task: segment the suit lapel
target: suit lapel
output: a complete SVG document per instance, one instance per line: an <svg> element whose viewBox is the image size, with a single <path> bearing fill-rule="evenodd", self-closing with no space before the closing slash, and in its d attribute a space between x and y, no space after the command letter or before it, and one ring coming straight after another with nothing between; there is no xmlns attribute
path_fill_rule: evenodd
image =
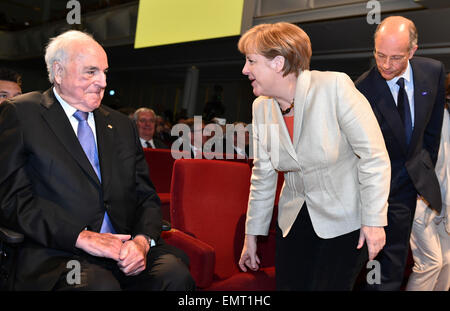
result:
<svg viewBox="0 0 450 311"><path fill-rule="evenodd" d="M54 95L52 89L48 89L43 95L43 100L41 104L46 108L41 111L42 116L60 142L79 165L90 177L94 182L100 186L100 183L96 174L85 154L64 111Z"/></svg>
<svg viewBox="0 0 450 311"><path fill-rule="evenodd" d="M106 189L111 179L112 161L112 157L110 156L113 152L114 144L114 137L113 132L114 128L109 119L109 112L100 107L94 111L94 115L96 127L97 142L101 174L102 178L103 189Z"/></svg>
<svg viewBox="0 0 450 311"><path fill-rule="evenodd" d="M310 85L311 77L311 72L308 70L303 70L299 75L297 81L295 97L294 116L294 125L293 142L294 148L296 151L299 144L301 134L303 118L304 110L306 103L306 99Z"/></svg>
<svg viewBox="0 0 450 311"><path fill-rule="evenodd" d="M429 110L428 103L428 99L430 95L431 87L429 89L427 86L426 73L421 72L420 68L415 65L414 58L410 62L412 68L414 85L414 129L412 135L410 146L415 146L418 140L420 135L423 131L423 127L425 126L424 121ZM410 148L411 151L415 148Z"/></svg>
<svg viewBox="0 0 450 311"><path fill-rule="evenodd" d="M375 102L380 112L384 117L388 125L391 129L393 134L396 138L400 144L401 148L405 155L407 154L406 135L402 123L403 123L398 112L394 99L390 90L386 82L376 70L375 75L376 82L373 85L377 87L374 91L377 95Z"/></svg>
<svg viewBox="0 0 450 311"><path fill-rule="evenodd" d="M304 109L306 103L306 99L310 84L311 74L309 70L304 70L299 75L296 86L294 110L294 127L293 138L291 139L286 125L278 104L274 99L271 112L275 122L280 125L280 144L281 150L286 150L293 159L298 163L298 159L296 151L299 144L302 126Z"/></svg>
<svg viewBox="0 0 450 311"><path fill-rule="evenodd" d="M280 110L279 105L273 98L271 108L271 114L275 124L278 124L280 150L286 150L293 159L297 162L297 156L294 149L288 130L283 117ZM279 155L282 156L282 154Z"/></svg>

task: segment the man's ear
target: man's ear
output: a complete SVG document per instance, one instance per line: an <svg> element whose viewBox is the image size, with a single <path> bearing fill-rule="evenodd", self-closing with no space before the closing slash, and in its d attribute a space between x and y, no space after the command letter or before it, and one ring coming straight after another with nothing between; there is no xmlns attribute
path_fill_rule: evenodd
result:
<svg viewBox="0 0 450 311"><path fill-rule="evenodd" d="M54 76L54 80L57 84L61 84L62 79L64 74L64 67L60 62L56 61L52 64Z"/></svg>
<svg viewBox="0 0 450 311"><path fill-rule="evenodd" d="M414 54L416 51L418 47L416 44L415 46L411 48L409 52L408 59L411 59L414 55Z"/></svg>
<svg viewBox="0 0 450 311"><path fill-rule="evenodd" d="M279 55L275 57L274 57L271 62L271 67L277 72L281 72L283 69L285 61L285 58L283 56Z"/></svg>

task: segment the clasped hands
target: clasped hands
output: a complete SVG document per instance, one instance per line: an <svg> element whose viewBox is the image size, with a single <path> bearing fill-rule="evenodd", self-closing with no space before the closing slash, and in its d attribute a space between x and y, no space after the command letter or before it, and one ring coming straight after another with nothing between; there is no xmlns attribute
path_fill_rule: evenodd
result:
<svg viewBox="0 0 450 311"><path fill-rule="evenodd" d="M150 247L145 237L137 235L134 239L131 239L131 235L122 234L100 233L84 230L79 235L75 246L93 256L109 258L115 260L123 273L128 276L134 276L146 269L146 257Z"/></svg>

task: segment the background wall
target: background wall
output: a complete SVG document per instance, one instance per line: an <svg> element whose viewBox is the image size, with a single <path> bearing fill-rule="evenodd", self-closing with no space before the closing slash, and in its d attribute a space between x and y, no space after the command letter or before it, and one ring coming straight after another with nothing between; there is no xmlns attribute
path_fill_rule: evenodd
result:
<svg viewBox="0 0 450 311"><path fill-rule="evenodd" d="M195 115L201 114L206 103L214 98L221 100L225 108L224 116L228 122L240 121L251 122L251 105L254 98L251 87L247 79L241 72L245 58L236 50L239 36L162 46L135 50L132 45L135 30L137 1L115 8L105 8L101 11L83 15L84 23L77 28L89 31L105 46L109 59L108 87L105 93L104 103L115 108L149 106L160 114L167 113L173 116L181 111L188 70L193 66L198 70L198 85L196 99L193 110ZM311 65L311 70L329 70L346 72L353 80L372 66L373 34L377 25L368 25L365 15L347 16L339 12L333 17L326 16L312 21L305 19L298 23L309 35L312 41L313 55ZM50 87L43 58L44 43L51 37L61 32L64 27L64 20L60 26L54 26L56 22L46 22L31 28L0 32L0 55L0 66L6 66L16 70L23 75L23 88L25 92L35 90L44 90ZM382 13L381 18L391 15L402 15L411 19L415 22L419 32L419 49L416 54L438 59L450 68L450 1L441 2L445 7L418 8ZM267 22L261 14L253 19L253 24ZM420 1L400 0L395 3L415 4ZM289 20L293 15L280 15L278 20ZM107 19L113 14L120 14L121 18ZM116 91L114 96L109 95L110 90ZM126 26L112 25L116 22ZM33 51L31 42L36 46Z"/></svg>

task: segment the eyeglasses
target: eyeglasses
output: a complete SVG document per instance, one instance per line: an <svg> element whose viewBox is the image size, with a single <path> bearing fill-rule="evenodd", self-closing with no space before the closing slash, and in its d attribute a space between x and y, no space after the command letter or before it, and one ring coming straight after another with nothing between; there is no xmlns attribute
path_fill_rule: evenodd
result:
<svg viewBox="0 0 450 311"><path fill-rule="evenodd" d="M387 61L396 64L400 63L401 61L405 59L408 55L401 55L387 56L379 52L374 51L374 57L378 60L384 63L385 62Z"/></svg>
<svg viewBox="0 0 450 311"><path fill-rule="evenodd" d="M138 122L142 124L149 123L155 123L155 119L138 119Z"/></svg>

